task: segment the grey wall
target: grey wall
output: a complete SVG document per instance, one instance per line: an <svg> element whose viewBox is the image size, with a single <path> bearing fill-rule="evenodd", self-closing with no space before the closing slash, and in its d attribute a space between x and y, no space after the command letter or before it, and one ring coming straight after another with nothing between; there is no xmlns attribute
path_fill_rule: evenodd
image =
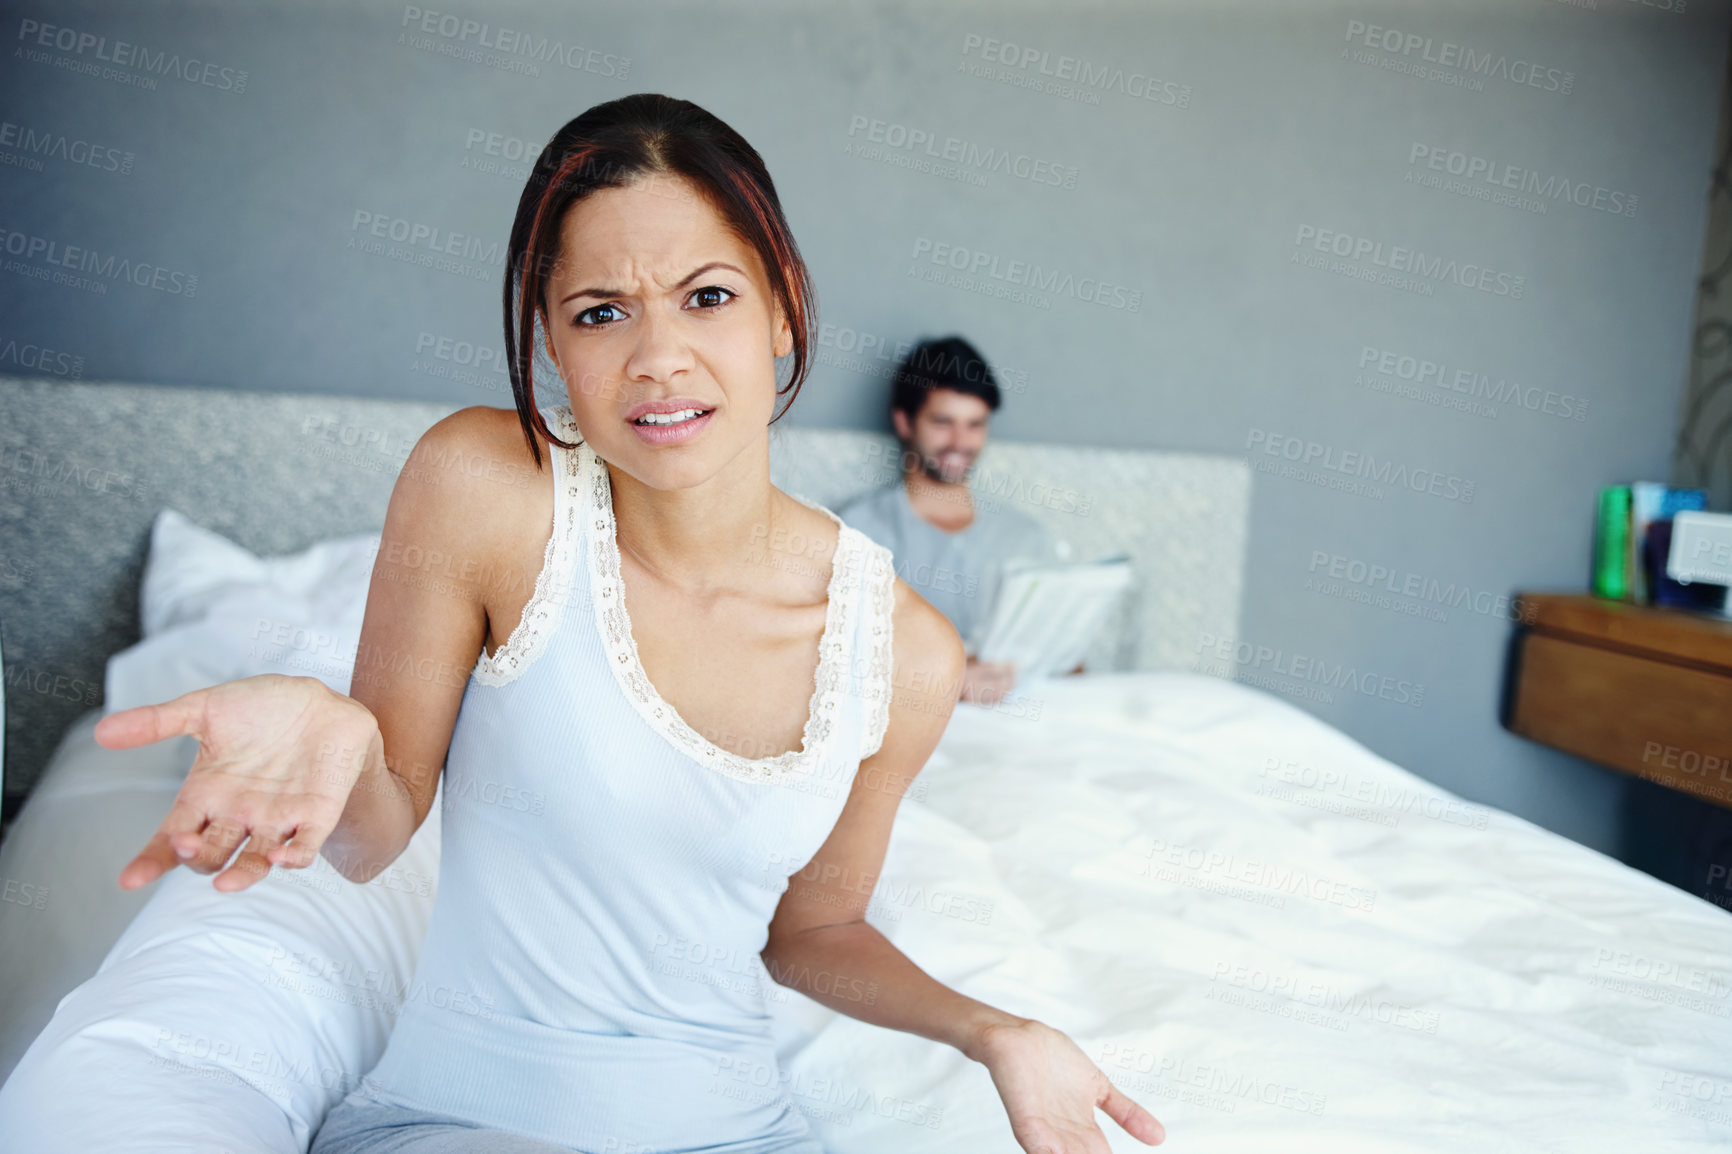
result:
<svg viewBox="0 0 1732 1154"><path fill-rule="evenodd" d="M297 2L3 5L0 372L30 372L31 349L53 349L48 371L104 379L507 403L503 374L458 363L499 345L497 260L528 160L488 155L488 133L533 143L593 102L644 89L694 98L735 126L765 154L817 280L826 335L817 371L790 420L877 428L895 343L957 329L981 344L1013 389L994 427L1004 437L1243 454L1278 471L1292 452L1311 468L1257 473L1242 637L1251 648L1222 660L1198 637L1199 667L1256 679L1438 784L1613 851L1623 780L1506 734L1495 719L1508 623L1494 599L1524 588L1583 588L1597 485L1667 474L1686 365L1728 26L1726 5L1705 0L1498 0L1494 3L1143 3L1129 6L877 5L850 12L776 4L423 4L419 8L558 40L575 64L464 56L481 34L422 32L410 6ZM439 269L427 242L374 252L356 214L432 229L460 255ZM1493 200L1493 177L1529 187L1526 203ZM98 266L57 284L50 257ZM1401 356L1444 367L1403 381ZM1017 296L1026 263L1053 280ZM46 48L27 20L71 30ZM905 144L916 131L935 141L933 164ZM974 267L974 281L930 259L941 253ZM1395 376L1360 367L1387 350ZM1388 569L1382 592L1350 577Z"/></svg>
<svg viewBox="0 0 1732 1154"><path fill-rule="evenodd" d="M1715 165L1720 177L1713 184L1708 205L1701 280L1697 293L1694 338L1692 342L1689 377L1673 463L1672 484L1705 489L1711 509L1732 509L1732 86L1723 89Z"/></svg>

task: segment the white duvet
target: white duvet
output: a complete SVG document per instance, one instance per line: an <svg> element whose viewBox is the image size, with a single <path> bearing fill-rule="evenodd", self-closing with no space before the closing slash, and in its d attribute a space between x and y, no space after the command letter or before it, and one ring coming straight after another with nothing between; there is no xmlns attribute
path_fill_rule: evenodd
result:
<svg viewBox="0 0 1732 1154"><path fill-rule="evenodd" d="M1037 682L1014 711L962 706L900 813L869 917L921 966L965 993L1068 1030L1125 1090L1166 1122L1172 1152L1614 1151L1618 1154L1732 1149L1732 915L1514 817L1447 796L1299 710L1255 689L1191 674L1120 674ZM789 1087L833 1154L1017 1150L985 1071L935 1043L866 1026L778 988L773 995ZM203 1125L214 1126L218 1080L187 1076L200 1059L143 1006L119 1019L100 999L132 996L102 977L66 1000L50 1029L62 1060L38 1046L0 1097L0 1135L30 1135L33 1149L110 1149L92 1135L161 1134L150 1149L173 1149L190 1103L210 1102ZM234 1149L303 1149L307 1131L284 1117L318 1107L305 1078L249 1113ZM114 845L113 860L51 861L58 839L46 824L35 830L32 867L75 889L108 883L137 846ZM376 894L404 917L387 966L407 967L424 923L425 895ZM45 910L0 912L50 938L52 919L81 909L63 888ZM322 1053L365 1063L383 1038L358 1030L352 1040L321 1036ZM164 912L197 910L209 880L179 871ZM146 800L136 791L112 801L90 785L76 821ZM268 887L303 910L333 908L317 885ZM298 953L275 934L255 946L273 976ZM719 1076L717 1092L751 1094L762 1071ZM176 1006L173 1030L197 1030L189 1015L223 1011L193 999ZM27 950L8 946L3 981L29 980ZM176 945L141 918L122 945ZM341 950L362 951L369 936L344 925ZM1145 1149L1105 1124L1115 1151ZM295 984L306 991L317 967L295 965ZM280 1053L293 1016L272 1018ZM265 987L252 978L239 985L256 1002ZM160 815L139 814L146 836Z"/></svg>
<svg viewBox="0 0 1732 1154"><path fill-rule="evenodd" d="M1252 688L1185 673L1066 678L1032 686L1039 718L961 706L923 778L924 800L902 806L872 917L919 965L968 994L1068 1030L1125 1090L1165 1121L1172 1152L1612 1151L1621 1154L1732 1149L1732 914L1527 822L1447 795L1294 707ZM928 1042L791 1004L783 1011L791 1086L835 1152L1016 1150L984 1070ZM1147 1149L1114 1133L1114 1150Z"/></svg>

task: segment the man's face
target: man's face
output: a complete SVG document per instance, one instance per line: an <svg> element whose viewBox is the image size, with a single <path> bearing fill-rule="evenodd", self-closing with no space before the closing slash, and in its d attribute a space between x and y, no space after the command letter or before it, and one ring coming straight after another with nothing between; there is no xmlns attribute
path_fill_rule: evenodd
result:
<svg viewBox="0 0 1732 1154"><path fill-rule="evenodd" d="M922 472L931 479L950 485L964 481L987 440L990 409L982 398L947 388L935 388L929 392L924 404L912 421L901 411L893 411L893 422L899 437L910 451L916 454Z"/></svg>

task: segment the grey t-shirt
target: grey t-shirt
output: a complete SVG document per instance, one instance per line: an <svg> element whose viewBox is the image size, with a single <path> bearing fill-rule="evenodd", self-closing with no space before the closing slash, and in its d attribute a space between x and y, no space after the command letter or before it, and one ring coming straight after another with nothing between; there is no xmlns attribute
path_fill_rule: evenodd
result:
<svg viewBox="0 0 1732 1154"><path fill-rule="evenodd" d="M974 521L958 532L947 532L928 522L911 507L905 485L899 481L891 487L871 490L849 499L835 511L845 522L892 551L896 574L949 618L972 655L981 638L974 634L987 626L1004 565L1012 561L1052 562L1062 559L1061 546L1045 528L1026 514L986 498L976 497Z"/></svg>

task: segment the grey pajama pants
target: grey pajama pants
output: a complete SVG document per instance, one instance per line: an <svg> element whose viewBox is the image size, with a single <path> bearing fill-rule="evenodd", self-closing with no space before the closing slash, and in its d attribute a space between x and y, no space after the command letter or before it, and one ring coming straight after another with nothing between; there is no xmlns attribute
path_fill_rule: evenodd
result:
<svg viewBox="0 0 1732 1154"><path fill-rule="evenodd" d="M313 1139L308 1154L522 1154L572 1154L572 1148L509 1132L484 1128L460 1118L401 1107L353 1095L334 1106Z"/></svg>

